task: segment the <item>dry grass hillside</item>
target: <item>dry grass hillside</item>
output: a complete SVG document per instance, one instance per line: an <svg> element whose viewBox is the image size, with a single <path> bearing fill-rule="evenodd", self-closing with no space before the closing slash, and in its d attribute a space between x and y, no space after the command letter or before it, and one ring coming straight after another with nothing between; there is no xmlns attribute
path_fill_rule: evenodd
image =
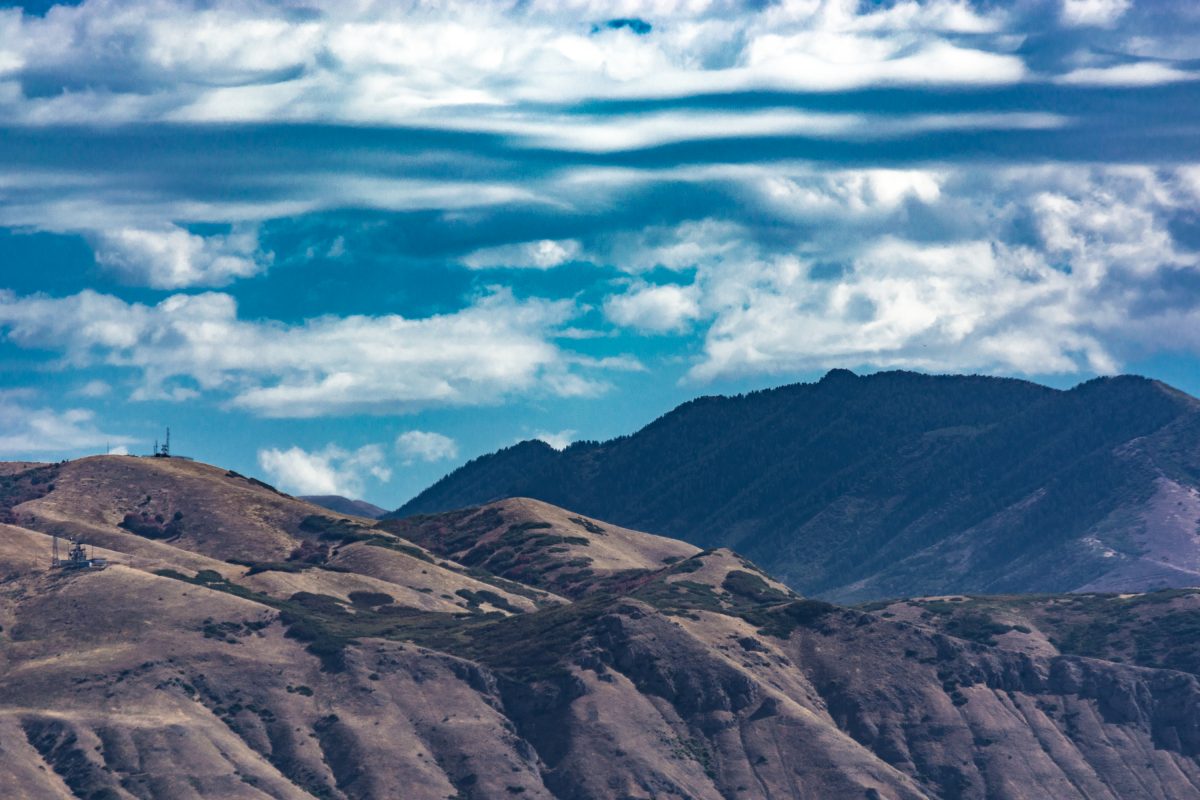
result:
<svg viewBox="0 0 1200 800"><path fill-rule="evenodd" d="M527 498L516 498L444 514L381 521L379 527L419 544L440 555L508 579L570 595L577 595L649 572L696 554L699 548L680 541L627 529L588 518L540 501Z"/></svg>
<svg viewBox="0 0 1200 800"><path fill-rule="evenodd" d="M295 798L431 800L609 800L776 798L1180 798L1200 796L1200 682L1185 655L1162 649L1153 663L1119 655L1153 616L1154 601L1184 621L1198 610L1192 594L1140 600L1086 654L1052 644L1051 617L1067 627L1100 620L1108 605L1053 612L1051 601L1005 613L1040 620L1041 649L982 640L968 627L938 629L939 612L916 603L864 612L799 597L730 550L706 550L625 529L534 501L520 500L385 525L332 514L220 469L172 460L110 457L0 471L0 581L0 784L5 798ZM49 570L49 532L83 534L113 565L98 571ZM178 510L182 525L165 531Z"/></svg>

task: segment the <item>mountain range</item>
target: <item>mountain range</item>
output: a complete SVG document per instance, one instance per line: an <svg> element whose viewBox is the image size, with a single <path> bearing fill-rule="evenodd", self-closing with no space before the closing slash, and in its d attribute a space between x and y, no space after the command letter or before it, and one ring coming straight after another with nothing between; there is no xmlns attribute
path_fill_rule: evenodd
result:
<svg viewBox="0 0 1200 800"><path fill-rule="evenodd" d="M235 472L181 459L98 456L60 464L0 464L0 782L6 798L294 798L438 800L612 800L770 798L1096 798L1102 799L1200 797L1200 679L1194 643L1200 624L1200 593L1192 591L1026 598L949 596L850 608L800 596L738 554L642 532L526 497L439 513L380 521L332 512ZM104 568L51 568L52 536L83 538L88 556L108 560Z"/></svg>
<svg viewBox="0 0 1200 800"><path fill-rule="evenodd" d="M1200 401L1157 381L1131 376L1100 378L1062 391L1015 379L888 372L862 376L835 369L817 383L792 385L733 397L703 397L682 405L633 434L604 442L576 442L560 452L539 441L528 441L469 462L392 513L393 517L437 512L519 496L532 497L622 525L684 540L700 547L726 547L746 556L798 592L840 602L953 593L1133 591L1200 584Z"/></svg>

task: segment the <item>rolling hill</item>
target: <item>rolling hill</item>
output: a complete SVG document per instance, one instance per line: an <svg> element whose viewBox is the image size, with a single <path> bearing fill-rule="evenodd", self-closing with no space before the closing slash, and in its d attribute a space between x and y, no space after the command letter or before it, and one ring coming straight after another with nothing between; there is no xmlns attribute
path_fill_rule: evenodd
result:
<svg viewBox="0 0 1200 800"><path fill-rule="evenodd" d="M540 442L526 442L470 462L392 513L396 517L440 511L516 496L532 497L619 524L684 540L701 547L728 546L804 593L842 602L935 594L1095 591L1131 591L1200 584L1200 401L1161 383L1131 376L1097 379L1064 392L1013 379L886 372L863 377L837 369L815 384L799 384L733 397L704 397L684 404L636 433L606 442L579 442L559 452Z"/></svg>
<svg viewBox="0 0 1200 800"><path fill-rule="evenodd" d="M337 515L227 470L175 459L108 456L50 465L5 465L0 472L0 780L7 798L400 798L410 800L733 798L1179 798L1200 796L1200 684L1191 657L1162 646L1139 661L1128 649L1142 630L1200 626L1200 604L1186 591L1123 598L1133 611L1112 615L1109 596L1054 612L1055 598L1039 598L1031 608L988 610L991 630L926 607L930 600L855 610L800 597L727 548L706 550L522 497L430 516L384 521ZM111 564L103 570L62 571L47 566L52 534L83 536ZM1079 637L1064 632L1089 623L1106 626L1104 636ZM1037 646L1016 646L1004 638L1020 624Z"/></svg>

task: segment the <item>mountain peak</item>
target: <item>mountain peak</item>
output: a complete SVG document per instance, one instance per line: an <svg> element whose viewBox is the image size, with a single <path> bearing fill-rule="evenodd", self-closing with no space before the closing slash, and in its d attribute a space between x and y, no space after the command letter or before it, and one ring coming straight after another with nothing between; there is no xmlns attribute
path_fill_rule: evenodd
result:
<svg viewBox="0 0 1200 800"><path fill-rule="evenodd" d="M1200 451L1200 404L1178 391L1133 375L1092 380L1066 392L1015 379L891 371L858 376L847 370L832 370L819 382L686 403L637 432L581 451L549 452L527 459L512 450L474 461L426 490L392 515L431 512L514 496L531 496L629 527L679 538L701 547L728 546L751 557L803 594L855 601L898 595L993 591L1067 591L1093 585L1130 590L1200 583L1200 559L1185 520L1153 510L1168 497L1197 491L1200 471L1189 454Z"/></svg>
<svg viewBox="0 0 1200 800"><path fill-rule="evenodd" d="M860 377L850 370L842 368L835 368L828 371L821 379L819 383L824 384L854 380Z"/></svg>

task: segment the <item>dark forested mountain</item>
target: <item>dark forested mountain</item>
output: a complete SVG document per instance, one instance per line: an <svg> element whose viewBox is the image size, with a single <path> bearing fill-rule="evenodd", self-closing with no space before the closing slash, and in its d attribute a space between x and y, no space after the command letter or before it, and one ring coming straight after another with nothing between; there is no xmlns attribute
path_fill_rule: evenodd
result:
<svg viewBox="0 0 1200 800"><path fill-rule="evenodd" d="M341 514L354 515L373 519L381 517L387 510L363 500L349 498L339 495L309 495L298 498Z"/></svg>
<svg viewBox="0 0 1200 800"><path fill-rule="evenodd" d="M522 497L442 514L379 522L331 513L236 473L181 459L110 456L57 464L0 466L0 794L6 800L208 798L224 800L768 800L804 798L899 800L1169 800L1200 797L1200 669L1195 642L1200 625L1200 592L1022 598L945 598L852 609L798 596L727 549L705 550ZM52 534L82 538L107 567L51 568Z"/></svg>
<svg viewBox="0 0 1200 800"><path fill-rule="evenodd" d="M954 592L1003 592L1137 589L1200 584L1200 493L1200 401L1158 382L1131 376L1097 379L1064 392L1013 379L890 372L861 377L836 369L815 384L799 384L733 397L705 397L686 403L632 435L601 443L579 442L559 453L541 442L525 442L467 464L392 513L394 517L443 510L514 496L528 496L704 547L732 547L800 591L843 601Z"/></svg>

